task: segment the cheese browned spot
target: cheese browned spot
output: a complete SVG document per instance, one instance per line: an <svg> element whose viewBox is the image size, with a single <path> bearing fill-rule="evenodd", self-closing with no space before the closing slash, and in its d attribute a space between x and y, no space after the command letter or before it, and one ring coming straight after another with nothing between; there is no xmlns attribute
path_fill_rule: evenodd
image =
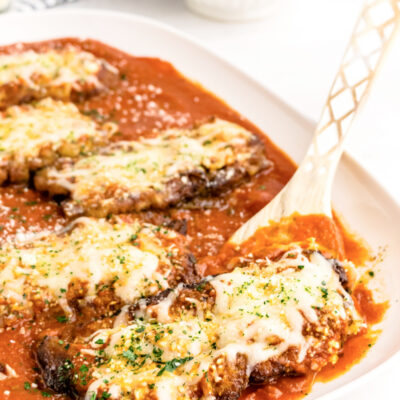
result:
<svg viewBox="0 0 400 400"><path fill-rule="evenodd" d="M29 171L33 171L53 163L60 157L74 158L80 155L89 153L100 146L105 145L110 137L116 130L116 125L112 123L100 125L81 113L74 104L54 100L47 98L31 105L13 106L0 113L0 184L7 179L13 182L27 181L29 177Z"/></svg>
<svg viewBox="0 0 400 400"><path fill-rule="evenodd" d="M86 377L87 384L79 390L86 400L100 399L108 395L118 400L138 399L178 400L209 399L237 399L250 382L263 383L282 375L303 374L306 370L317 371L328 363L335 363L347 337L358 333L365 325L355 308L351 297L343 288L331 263L317 252L303 253L301 249L293 249L276 262L249 259L246 266L218 276L207 278L199 284L188 287L183 285L156 298L140 300L132 309L133 315L131 322L114 324L114 328L99 330L82 343L85 353L97 358L97 364L88 366ZM40 357L46 348L43 344L38 357L42 368L50 368L49 358ZM77 369L83 359L72 359Z"/></svg>
<svg viewBox="0 0 400 400"><path fill-rule="evenodd" d="M92 219L84 217L77 220L63 233L57 234L53 233L38 239L22 243L4 244L0 250L0 314L4 316L11 313L29 309L33 303L42 302L59 305L67 315L72 315L74 306L77 300L82 301L87 305L93 302L106 289L111 289L116 298L122 303L130 303L144 296L152 295L181 281L189 282L194 279L193 267L190 256L185 247L185 239L175 232L149 224L143 224L138 222L128 223L118 220L112 223L102 219Z"/></svg>
<svg viewBox="0 0 400 400"><path fill-rule="evenodd" d="M236 124L217 119L213 122L204 124L191 130L174 129L163 132L156 138L117 143L103 150L100 154L83 158L73 163L65 163L57 168L48 168L38 173L35 178L35 186L42 191L46 190L53 194L70 194L71 200L64 203L64 209L68 215L81 214L96 216L103 216L113 213L143 210L150 207L163 208L198 195L213 194L224 188L229 187L254 174L261 170L271 166L271 162L266 159L262 142L255 135Z"/></svg>
<svg viewBox="0 0 400 400"><path fill-rule="evenodd" d="M60 50L49 50L42 52L38 52L31 50L19 53L7 54L0 55L0 109L16 104L49 96L57 99L68 100L78 100L81 96L85 97L97 93L114 84L118 76L118 70L107 62L96 57L92 54L81 50L73 46L67 46Z"/></svg>

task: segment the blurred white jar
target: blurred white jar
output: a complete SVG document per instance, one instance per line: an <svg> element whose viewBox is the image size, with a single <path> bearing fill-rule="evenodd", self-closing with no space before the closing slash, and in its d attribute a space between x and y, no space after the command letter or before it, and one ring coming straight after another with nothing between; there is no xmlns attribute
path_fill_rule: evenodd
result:
<svg viewBox="0 0 400 400"><path fill-rule="evenodd" d="M11 2L11 0L0 0L0 12L5 11L9 6Z"/></svg>
<svg viewBox="0 0 400 400"><path fill-rule="evenodd" d="M224 21L241 21L260 18L265 16L270 13L277 4L278 4L279 0L185 0L189 9L203 16Z"/></svg>

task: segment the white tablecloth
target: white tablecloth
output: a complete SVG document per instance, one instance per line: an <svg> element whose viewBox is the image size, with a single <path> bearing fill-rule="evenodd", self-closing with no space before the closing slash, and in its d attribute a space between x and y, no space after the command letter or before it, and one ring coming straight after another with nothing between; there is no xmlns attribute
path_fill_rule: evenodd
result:
<svg viewBox="0 0 400 400"><path fill-rule="evenodd" d="M93 7L132 12L154 18L189 33L263 83L289 104L310 118L317 119L356 19L362 0L283 0L271 16L263 20L244 23L227 24L205 19L192 14L184 7L183 0L82 0L64 7ZM383 68L370 98L347 144L348 151L375 176L400 203L400 36ZM380 376L365 387L359 388L340 400L350 399L371 400L380 399L399 400L398 380L400 373L400 356L390 362L392 372Z"/></svg>

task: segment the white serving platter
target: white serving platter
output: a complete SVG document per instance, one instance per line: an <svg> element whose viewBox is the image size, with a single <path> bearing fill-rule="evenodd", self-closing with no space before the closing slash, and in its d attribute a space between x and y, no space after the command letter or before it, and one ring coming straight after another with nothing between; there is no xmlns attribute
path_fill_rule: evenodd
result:
<svg viewBox="0 0 400 400"><path fill-rule="evenodd" d="M56 11L31 14L11 14L0 16L0 45L18 42L36 41L60 37L76 37L97 39L134 55L159 57L170 62L187 77L199 82L262 129L279 146L297 162L304 156L313 132L314 124L296 112L260 84L194 40L172 28L142 17L107 11ZM377 279L385 282L385 292L390 300L390 307L381 326L382 332L376 344L362 361L341 377L324 384L317 382L307 399L332 400L344 395L358 385L371 383L378 372L383 372L388 360L400 350L400 234L400 207L370 175L349 156L345 153L336 176L333 199L335 208L353 230L367 241L376 252L382 245L387 248L384 260L381 264Z"/></svg>

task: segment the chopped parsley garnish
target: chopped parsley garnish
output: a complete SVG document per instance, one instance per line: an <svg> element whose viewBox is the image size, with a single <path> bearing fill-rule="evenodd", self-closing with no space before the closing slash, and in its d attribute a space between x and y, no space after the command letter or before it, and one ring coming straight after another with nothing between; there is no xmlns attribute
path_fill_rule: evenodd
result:
<svg viewBox="0 0 400 400"><path fill-rule="evenodd" d="M321 289L320 287L322 294L323 292L323 296L322 297L327 300L328 298L328 289L326 288L321 287Z"/></svg>
<svg viewBox="0 0 400 400"><path fill-rule="evenodd" d="M179 367L187 362L191 361L194 358L192 357L187 357L183 358L175 358L171 360L166 362L162 369L158 372L157 376L161 376L165 371L168 372L172 372Z"/></svg>
<svg viewBox="0 0 400 400"><path fill-rule="evenodd" d="M123 351L122 355L131 363L134 364L137 358L137 356L132 350L128 349L129 350Z"/></svg>
<svg viewBox="0 0 400 400"><path fill-rule="evenodd" d="M58 316L56 317L57 321L61 323L65 323L69 321L69 318L64 315L65 316Z"/></svg>
<svg viewBox="0 0 400 400"><path fill-rule="evenodd" d="M82 364L79 370L82 372L86 372L90 369L84 364Z"/></svg>
<svg viewBox="0 0 400 400"><path fill-rule="evenodd" d="M163 353L163 350L157 347L154 347L153 350L153 354L156 359L160 359Z"/></svg>

